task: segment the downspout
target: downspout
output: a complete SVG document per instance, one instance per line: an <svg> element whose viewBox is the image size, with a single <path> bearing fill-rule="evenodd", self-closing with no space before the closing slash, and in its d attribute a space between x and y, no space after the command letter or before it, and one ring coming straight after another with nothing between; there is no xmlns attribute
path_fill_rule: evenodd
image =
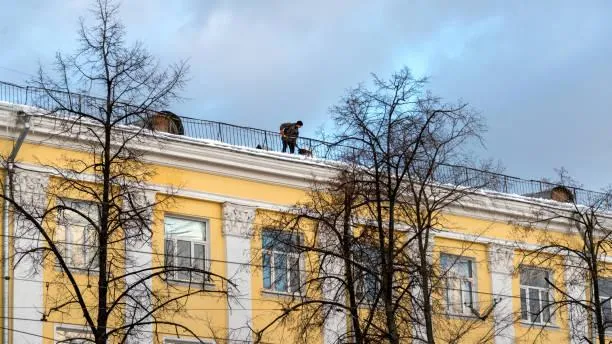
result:
<svg viewBox="0 0 612 344"><path fill-rule="evenodd" d="M3 339L2 344L9 344L9 307L8 303L9 297L9 286L10 274L9 253L8 255L9 245L9 202L3 198L2 246L3 277L2 282L3 291L2 295L3 315ZM30 128L30 117L21 110L17 114L17 124L23 123L23 128L20 133L7 160L7 168L5 173L4 186L4 191L3 196L7 198L10 193L11 182L15 159Z"/></svg>

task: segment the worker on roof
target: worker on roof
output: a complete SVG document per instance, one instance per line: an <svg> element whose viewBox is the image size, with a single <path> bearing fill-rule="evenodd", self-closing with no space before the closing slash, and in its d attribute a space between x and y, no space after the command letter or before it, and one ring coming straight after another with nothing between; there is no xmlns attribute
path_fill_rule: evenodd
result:
<svg viewBox="0 0 612 344"><path fill-rule="evenodd" d="M299 135L299 130L303 125L303 121L299 120L294 123L285 123L281 124L280 129L280 133L283 147L282 148L282 152L285 153L288 146L291 154L293 154L295 150L297 139Z"/></svg>

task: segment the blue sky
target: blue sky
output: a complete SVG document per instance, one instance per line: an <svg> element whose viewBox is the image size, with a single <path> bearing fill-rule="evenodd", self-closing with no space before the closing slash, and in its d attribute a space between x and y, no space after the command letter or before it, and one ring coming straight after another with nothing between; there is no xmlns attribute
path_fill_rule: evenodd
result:
<svg viewBox="0 0 612 344"><path fill-rule="evenodd" d="M562 166L589 188L597 189L610 184L612 135L610 83L612 79L612 21L608 20L612 9L611 1L572 2L568 1L399 1L318 0L304 1L124 0L121 13L131 39L139 39L165 63L188 59L191 65L190 81L184 93L186 100L171 109L184 115L276 130L280 122L301 119L306 123L305 134L314 135L318 127L328 124L328 109L348 88L368 79L371 72L386 75L406 64L417 74L430 77L430 89L452 102L459 98L468 102L484 116L487 122L486 147L480 154L501 161L509 174L535 179L554 176L554 168ZM90 2L83 0L0 0L0 19L0 79L23 83L36 71L38 63L48 65L56 51L72 52L79 15L85 15Z"/></svg>

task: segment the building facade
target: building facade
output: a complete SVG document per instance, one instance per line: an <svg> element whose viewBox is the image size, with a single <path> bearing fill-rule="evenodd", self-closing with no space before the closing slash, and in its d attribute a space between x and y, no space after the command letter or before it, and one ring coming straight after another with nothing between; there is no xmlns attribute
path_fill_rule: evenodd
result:
<svg viewBox="0 0 612 344"><path fill-rule="evenodd" d="M177 332L172 326L149 325L133 343L196 344L193 335L208 343L246 343L255 341L251 330L264 328L278 312L278 304L291 295L301 271L299 257L269 244L265 232L265 220L270 214L281 213L305 198L314 180L333 176L334 168L320 160L169 134L157 139L159 143L147 147L146 161L155 171L148 184L147 199L156 200L172 193L172 201L162 209L154 209L152 242L131 244L125 248L126 255L140 266L154 266L169 260L180 265L182 256L171 252L187 252L191 265L201 261L205 268L235 283L238 292L231 297L217 292L224 289L223 283L199 283L200 287L209 291L192 296L184 303L184 313L173 315L173 320L195 330L193 334ZM460 322L472 316L470 307L485 309L494 303L491 316L459 342L472 343L494 331L493 343L529 343L533 342L578 343L590 335L586 317L582 323L574 320L587 315L570 310L554 314L542 312L549 298L559 298L565 292L579 299L588 298L588 286L571 284L562 290L554 290L541 281L551 278L562 281L569 272L524 265L524 252L537 249L542 243L537 234L545 232L561 238L573 236L567 223L555 220L540 227L536 224L531 235L518 237L514 223L518 219L529 220L538 199L484 191L455 207L448 207L443 230L437 231L433 238L433 255L443 268L451 259L456 264L450 269L449 288L440 301L447 303L448 314L439 315ZM60 284L61 272L52 264L24 260L18 262L9 259L4 266L3 302L5 338L10 343L53 343L71 338L87 337L88 333L78 306L63 312L49 312L59 294L69 292ZM19 121L24 112L29 117L29 129L15 159L14 182L22 194L14 197L30 197L29 204L43 211L53 200L39 191L61 177L51 166L62 160L62 156L84 154L77 138L63 136L57 132L57 118L46 116L34 108L0 102L0 146L3 156L9 156L25 126ZM5 258L19 245L31 245L36 238L20 235L25 223L11 214L11 207L4 208L7 220L2 224L6 245ZM349 326L346 314L339 313L325 319L319 332L313 332L308 342L325 344L334 343L334 333ZM64 226L58 218L58 224L70 244L85 243L84 230L88 225L68 218ZM263 343L293 343L299 341L288 327L278 326L261 338ZM77 269L92 254L90 250L70 249L70 264ZM67 190L64 196L87 213L87 200L79 200L79 192ZM173 277L175 288L194 288L185 284L185 275ZM153 279L148 287L164 289L163 281ZM75 283L86 283L84 277Z"/></svg>

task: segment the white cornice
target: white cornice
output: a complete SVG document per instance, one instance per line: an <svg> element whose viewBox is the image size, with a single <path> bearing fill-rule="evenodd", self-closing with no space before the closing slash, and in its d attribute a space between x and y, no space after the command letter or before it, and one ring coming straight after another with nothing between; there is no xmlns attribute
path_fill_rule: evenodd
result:
<svg viewBox="0 0 612 344"><path fill-rule="evenodd" d="M332 163L300 156L257 150L253 148L238 147L206 140L200 140L172 135L153 135L145 138L139 143L145 152L144 160L155 164L208 173L303 189L310 187L315 180L325 180L333 176L334 170ZM0 137L14 139L18 133L15 121L16 117L16 112L25 110L34 115L30 131L25 142L46 145L65 149L80 150L78 143L86 143L86 138L80 136L77 143L74 137L66 133L58 133L56 125L61 120L35 112L29 107L0 105L0 121L6 129L0 133Z"/></svg>
<svg viewBox="0 0 612 344"><path fill-rule="evenodd" d="M314 181L323 181L334 177L337 164L330 162L273 152L233 146L208 140L200 140L174 135L156 135L144 139L142 143L146 152L145 159L151 163L183 169L302 189L309 189ZM515 222L527 222L536 220L536 211L540 206L555 207L560 211L569 209L560 203L492 192L484 192L464 198L460 203L444 209L454 214L504 223ZM30 133L26 138L26 142L58 147L64 149L83 149L78 145L86 142L84 137L76 139L67 134L58 134L56 125L61 119L48 116L34 108L0 103L0 126L7 130L0 130L0 137L14 139L18 134L18 127L16 123L16 111L24 111L33 115ZM178 193L188 197L234 202L252 206L260 201L250 199L242 200L222 195L212 195L193 190L184 191ZM546 223L545 228L560 231L567 231L569 223L557 219ZM279 210L279 206L267 203L264 208ZM154 186L153 188L161 192L167 186Z"/></svg>

